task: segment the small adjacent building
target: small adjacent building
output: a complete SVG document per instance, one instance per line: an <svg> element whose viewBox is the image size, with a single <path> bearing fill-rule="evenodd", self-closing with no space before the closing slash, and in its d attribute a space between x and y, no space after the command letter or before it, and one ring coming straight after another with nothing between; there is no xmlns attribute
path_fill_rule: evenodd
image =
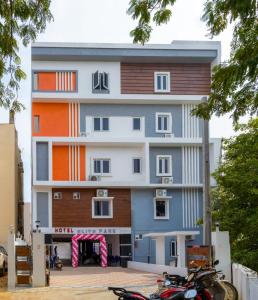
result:
<svg viewBox="0 0 258 300"><path fill-rule="evenodd" d="M3 245L7 250L7 244L9 228L10 226L14 227L15 232L20 232L23 236L23 164L21 158L21 154L18 146L17 133L14 124L0 124L0 245Z"/></svg>
<svg viewBox="0 0 258 300"><path fill-rule="evenodd" d="M156 236L162 236L165 246L164 263L169 264L177 259L177 239L184 237L185 245L202 244L202 229L197 222L202 216L202 121L191 114L191 110L210 94L211 68L220 61L220 42L175 41L167 45L93 44L53 43L36 43L32 47L32 225L34 229L39 225L42 231L51 236L53 242L58 245L59 257L70 260L71 256L71 237L76 233L93 234L103 234L107 239L109 256L138 261L156 263L156 255L158 248ZM219 159L220 149L220 139L210 139L211 172L215 170ZM88 257L99 249L98 242L80 241L79 254ZM187 231L195 235L186 235Z"/></svg>

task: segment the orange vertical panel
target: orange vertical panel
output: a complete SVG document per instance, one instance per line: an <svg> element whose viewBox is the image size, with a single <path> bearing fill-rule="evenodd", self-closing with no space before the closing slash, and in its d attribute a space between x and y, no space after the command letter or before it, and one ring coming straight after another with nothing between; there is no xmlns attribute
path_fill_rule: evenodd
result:
<svg viewBox="0 0 258 300"><path fill-rule="evenodd" d="M69 103L45 103L33 102L32 105L32 120L35 115L39 116L40 121L39 128L39 132L35 132L33 124L32 122L32 136L69 136Z"/></svg>
<svg viewBox="0 0 258 300"><path fill-rule="evenodd" d="M69 181L69 147L67 146L53 146L52 153L53 164L52 167L53 180L56 181Z"/></svg>
<svg viewBox="0 0 258 300"><path fill-rule="evenodd" d="M38 90L41 91L56 91L56 72L39 72L38 75Z"/></svg>
<svg viewBox="0 0 258 300"><path fill-rule="evenodd" d="M86 156L86 147L84 146L80 146L80 179L81 181L85 181L86 179L86 162L85 164Z"/></svg>
<svg viewBox="0 0 258 300"><path fill-rule="evenodd" d="M77 85L76 80L76 72L72 72L72 88L73 86L72 91L76 91L76 83Z"/></svg>

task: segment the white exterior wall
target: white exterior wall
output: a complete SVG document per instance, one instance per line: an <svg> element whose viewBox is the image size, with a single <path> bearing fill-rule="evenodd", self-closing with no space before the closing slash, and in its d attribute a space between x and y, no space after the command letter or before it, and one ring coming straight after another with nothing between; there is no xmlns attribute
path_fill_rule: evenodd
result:
<svg viewBox="0 0 258 300"><path fill-rule="evenodd" d="M99 138L99 137L103 138L110 137L116 137L114 138L121 137L139 138L145 136L145 119L143 116L141 119L141 130L133 130L133 117L126 117L128 116L120 117L109 117L109 130L107 131L94 131L93 122L93 116L87 116L85 121L86 123L86 136L89 137L95 137ZM105 118L105 115L101 116Z"/></svg>
<svg viewBox="0 0 258 300"><path fill-rule="evenodd" d="M145 178L146 163L144 157L144 147L105 147L87 146L86 153L86 172L88 176L93 175L93 159L98 158L107 159L111 159L111 175L103 176L102 175L101 182L108 182L112 181L117 182L145 182ZM133 158L142 158L142 170L141 174L133 174Z"/></svg>
<svg viewBox="0 0 258 300"><path fill-rule="evenodd" d="M57 256L61 259L71 259L71 255L72 253L71 248L71 244L70 242L66 242L62 243L61 242L57 243L54 243L53 245L53 249L56 245L57 247Z"/></svg>
<svg viewBox="0 0 258 300"><path fill-rule="evenodd" d="M73 93L43 92L32 92L32 98L42 98L49 97L50 94L54 98L86 98L99 99L101 94L96 94L92 93L92 74L97 71L102 72L104 71L109 74L109 86L110 94L103 94L105 98L110 99L108 98L116 97L120 95L120 62L70 62L48 61L32 61L32 70L51 70L55 71L60 70L72 70L78 72L78 92Z"/></svg>
<svg viewBox="0 0 258 300"><path fill-rule="evenodd" d="M221 158L221 150L222 152L221 145L221 139L219 138L212 138L210 141L210 173L212 174L218 168ZM216 184L216 180L211 175L211 186L215 186Z"/></svg>

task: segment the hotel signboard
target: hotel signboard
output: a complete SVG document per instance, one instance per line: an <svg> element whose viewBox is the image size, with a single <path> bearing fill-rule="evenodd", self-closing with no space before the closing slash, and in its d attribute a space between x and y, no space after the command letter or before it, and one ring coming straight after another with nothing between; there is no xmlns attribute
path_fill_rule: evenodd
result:
<svg viewBox="0 0 258 300"><path fill-rule="evenodd" d="M131 234L131 228L129 227L87 227L83 228L75 227L57 227L45 228L41 227L41 232L48 234L72 234L70 235L79 234L110 234L108 235L115 234Z"/></svg>

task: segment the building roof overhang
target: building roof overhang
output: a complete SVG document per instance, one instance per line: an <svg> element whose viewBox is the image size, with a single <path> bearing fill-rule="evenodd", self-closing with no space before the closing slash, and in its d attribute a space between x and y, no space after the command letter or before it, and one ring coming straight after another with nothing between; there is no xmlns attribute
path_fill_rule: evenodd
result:
<svg viewBox="0 0 258 300"><path fill-rule="evenodd" d="M198 235L201 233L198 231L174 231L170 232L155 232L144 234L143 233L143 237L151 237L155 238L160 237L177 236L185 236L194 235Z"/></svg>
<svg viewBox="0 0 258 300"><path fill-rule="evenodd" d="M39 60L52 61L117 61L121 62L162 63L174 62L179 63L206 63L219 62L220 58L220 42L206 41L175 41L170 44L150 44L146 45L124 44L92 44L70 43L36 43L32 45L32 60L35 61Z"/></svg>

